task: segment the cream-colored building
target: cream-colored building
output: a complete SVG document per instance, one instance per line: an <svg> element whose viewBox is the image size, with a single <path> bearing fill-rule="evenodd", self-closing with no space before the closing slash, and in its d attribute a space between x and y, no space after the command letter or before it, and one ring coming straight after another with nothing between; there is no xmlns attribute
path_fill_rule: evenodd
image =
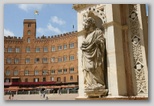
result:
<svg viewBox="0 0 154 106"><path fill-rule="evenodd" d="M74 4L73 7L77 12L78 32L78 62L79 84L79 97L77 98L86 98L86 97L84 89L84 79L82 69L82 52L80 48L82 43L85 38L84 37L83 22L86 17L90 16L95 18L98 27L104 27L104 36L106 40L106 57L107 55L106 62L106 88L107 88L109 92L108 93L107 98L125 98L132 96L136 98L148 98L148 42L148 29L146 13L145 6L144 4Z"/></svg>

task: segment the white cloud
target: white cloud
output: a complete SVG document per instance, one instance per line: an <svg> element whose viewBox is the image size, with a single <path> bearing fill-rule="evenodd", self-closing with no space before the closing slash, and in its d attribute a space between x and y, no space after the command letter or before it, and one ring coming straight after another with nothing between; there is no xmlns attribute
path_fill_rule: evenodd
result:
<svg viewBox="0 0 154 106"><path fill-rule="evenodd" d="M19 4L18 7L23 10L27 12L29 11L27 10L41 10L43 6L43 4Z"/></svg>
<svg viewBox="0 0 154 106"><path fill-rule="evenodd" d="M62 31L58 28L51 25L51 23L48 23L46 27L47 28L40 28L42 27L38 28L37 27L37 32L41 35L46 35L47 33L50 34L48 33L53 34L61 34L67 31Z"/></svg>
<svg viewBox="0 0 154 106"><path fill-rule="evenodd" d="M15 36L14 33L9 30L5 29L4 30L4 36Z"/></svg>
<svg viewBox="0 0 154 106"><path fill-rule="evenodd" d="M63 32L58 29L59 28L54 27L50 24L47 25L48 30L49 30L57 34L59 34Z"/></svg>
<svg viewBox="0 0 154 106"><path fill-rule="evenodd" d="M46 30L47 29L41 28L37 28L37 32L41 34L45 34Z"/></svg>
<svg viewBox="0 0 154 106"><path fill-rule="evenodd" d="M56 16L53 16L53 18L52 16L50 20L54 23L56 23L60 25L64 25L66 22L65 21L61 19Z"/></svg>

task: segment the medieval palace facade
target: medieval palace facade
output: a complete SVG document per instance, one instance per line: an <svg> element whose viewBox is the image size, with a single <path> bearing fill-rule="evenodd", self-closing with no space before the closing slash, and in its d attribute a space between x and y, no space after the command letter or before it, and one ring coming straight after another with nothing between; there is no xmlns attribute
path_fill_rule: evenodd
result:
<svg viewBox="0 0 154 106"><path fill-rule="evenodd" d="M36 20L34 19L25 19L23 23L24 27L23 33L23 37L22 38L12 37L9 36L4 38L4 46L5 50L4 57L4 82L5 88L7 88L13 86L19 87L19 88L27 86L35 87L42 86L50 86L50 87L54 85L58 87L58 88L62 86L66 88L66 85L77 85L78 81L77 50L77 36L76 32L71 32L59 35L51 36L47 36L49 37L44 36L36 38Z"/></svg>

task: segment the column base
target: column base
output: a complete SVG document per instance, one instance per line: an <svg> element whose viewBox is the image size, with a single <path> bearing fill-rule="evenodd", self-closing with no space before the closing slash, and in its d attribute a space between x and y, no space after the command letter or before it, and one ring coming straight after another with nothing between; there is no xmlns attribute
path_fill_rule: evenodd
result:
<svg viewBox="0 0 154 106"><path fill-rule="evenodd" d="M148 97L146 96L108 96L100 98L98 98L92 97L94 98L82 97L78 96L78 97L74 99L79 100L148 100Z"/></svg>

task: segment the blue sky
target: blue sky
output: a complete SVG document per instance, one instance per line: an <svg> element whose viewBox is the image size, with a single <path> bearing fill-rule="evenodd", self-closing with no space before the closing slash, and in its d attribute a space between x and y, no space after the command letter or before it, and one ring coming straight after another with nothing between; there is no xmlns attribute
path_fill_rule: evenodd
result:
<svg viewBox="0 0 154 106"><path fill-rule="evenodd" d="M72 4L5 4L4 7L4 35L7 36L7 35L21 37L23 36L23 20L26 19L36 19L37 21L37 32L36 36L43 36L41 35L49 36L56 35L68 32L76 31L77 25L77 14L75 10L73 9L72 8ZM39 11L39 15L35 15L33 11L37 10ZM73 30L73 26L74 24L74 28Z"/></svg>
<svg viewBox="0 0 154 106"><path fill-rule="evenodd" d="M12 36L22 37L23 35L23 20L26 19L36 19L37 21L37 31L36 36L40 36L44 35L47 36L51 36L60 34L68 32L76 31L77 29L77 12L73 9L72 8L72 4L5 4L4 7L4 35L7 36L9 35ZM33 11L37 10L39 11L39 15L35 15ZM74 24L74 28L73 30L73 26ZM148 9L147 7L146 9ZM147 6L148 8L148 5Z"/></svg>

